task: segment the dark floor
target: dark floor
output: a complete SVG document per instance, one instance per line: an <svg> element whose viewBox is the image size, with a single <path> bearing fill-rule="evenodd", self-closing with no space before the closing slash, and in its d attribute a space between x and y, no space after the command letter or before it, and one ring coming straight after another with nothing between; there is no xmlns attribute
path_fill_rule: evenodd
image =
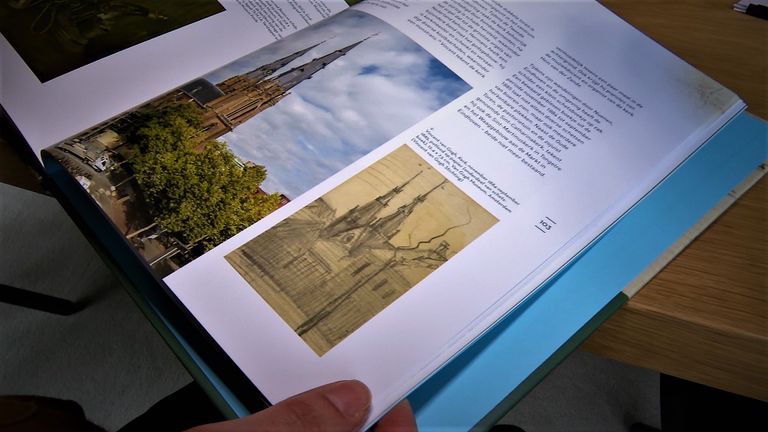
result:
<svg viewBox="0 0 768 432"><path fill-rule="evenodd" d="M108 430L115 430L168 394L192 380L61 209L54 199L0 183L0 282L58 296L88 301L88 306L77 314L65 317L0 303L0 394L38 394L79 401L90 419ZM528 432L545 431L628 431L632 422L639 421L659 427L659 374L577 351L565 361L501 421L521 426Z"/></svg>

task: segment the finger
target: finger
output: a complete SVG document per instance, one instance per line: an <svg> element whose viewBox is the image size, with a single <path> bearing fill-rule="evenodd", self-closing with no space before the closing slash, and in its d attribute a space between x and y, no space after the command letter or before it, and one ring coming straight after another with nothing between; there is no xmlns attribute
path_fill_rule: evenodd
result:
<svg viewBox="0 0 768 432"><path fill-rule="evenodd" d="M319 387L285 400L271 407L250 416L236 420L208 425L192 429L187 432L250 431L306 431L310 432L331 430L341 432L356 431L364 424L371 402L371 396L367 387L359 381L341 381Z"/></svg>
<svg viewBox="0 0 768 432"><path fill-rule="evenodd" d="M403 400L391 410L383 417L379 421L374 429L377 432L416 432L417 428L414 416L410 405L407 400Z"/></svg>

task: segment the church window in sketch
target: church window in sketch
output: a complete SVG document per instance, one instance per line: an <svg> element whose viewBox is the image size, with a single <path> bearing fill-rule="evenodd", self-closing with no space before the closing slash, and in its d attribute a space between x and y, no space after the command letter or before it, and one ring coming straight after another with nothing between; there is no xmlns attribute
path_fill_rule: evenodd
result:
<svg viewBox="0 0 768 432"><path fill-rule="evenodd" d="M404 145L337 187L226 256L228 262L298 335L319 355L323 355L434 271L495 224L498 220L434 169L409 147Z"/></svg>

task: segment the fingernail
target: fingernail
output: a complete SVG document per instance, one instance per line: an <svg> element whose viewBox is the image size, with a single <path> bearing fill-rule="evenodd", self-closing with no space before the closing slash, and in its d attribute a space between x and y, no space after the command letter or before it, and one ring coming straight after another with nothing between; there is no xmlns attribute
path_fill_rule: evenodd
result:
<svg viewBox="0 0 768 432"><path fill-rule="evenodd" d="M368 410L371 402L371 397L370 392L366 386L359 381L353 380L348 381L340 381L330 386L325 393L325 396L331 403L344 417L351 418L356 418Z"/></svg>

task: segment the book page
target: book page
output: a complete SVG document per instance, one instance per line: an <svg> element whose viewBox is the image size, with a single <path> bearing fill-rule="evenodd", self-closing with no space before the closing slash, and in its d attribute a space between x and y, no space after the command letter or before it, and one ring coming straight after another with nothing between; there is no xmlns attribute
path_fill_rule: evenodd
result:
<svg viewBox="0 0 768 432"><path fill-rule="evenodd" d="M654 43L596 3L583 1L549 2L449 1L420 2L369 0L285 38L57 145L48 151L76 177L140 254L252 381L273 403L326 382L355 378L371 386L374 398L371 422L532 293L642 198L744 106L733 94Z"/></svg>
<svg viewBox="0 0 768 432"><path fill-rule="evenodd" d="M222 0L171 0L160 2L141 0L114 2L104 0L90 1L21 1L3 2L0 6L0 102L37 155L44 148L233 60L346 8L345 0L292 0L288 1Z"/></svg>

